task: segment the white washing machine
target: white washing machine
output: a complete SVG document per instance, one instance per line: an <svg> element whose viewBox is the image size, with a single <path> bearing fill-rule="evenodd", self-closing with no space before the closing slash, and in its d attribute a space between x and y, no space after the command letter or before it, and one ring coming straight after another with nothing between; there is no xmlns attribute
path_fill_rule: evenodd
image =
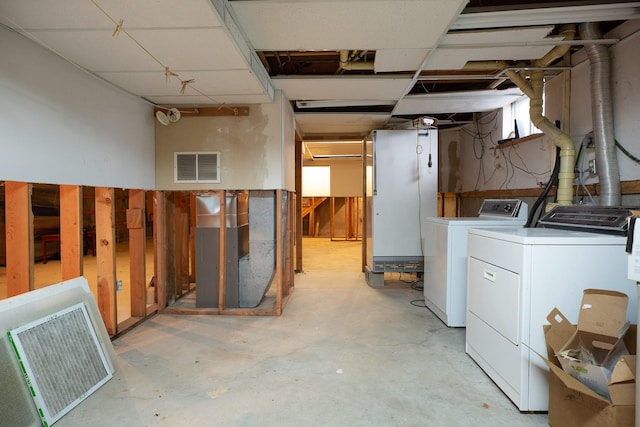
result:
<svg viewBox="0 0 640 427"><path fill-rule="evenodd" d="M466 352L517 406L522 411L548 411L548 369L540 357L548 355L542 326L550 323L545 319L555 306L572 322L576 323L584 289L591 288L616 290L626 293L629 297L627 320L637 323L637 305L633 303L637 284L627 278L627 254L625 250L626 236L569 230L542 228L506 228L501 230L473 229L469 230L468 265L468 300L466 342Z"/></svg>
<svg viewBox="0 0 640 427"><path fill-rule="evenodd" d="M449 327L464 327L466 323L467 283L467 238L469 228L488 227L496 228L505 227L524 226L527 220L528 210L527 204L518 199L488 199L483 201L478 217L434 217L426 218L424 225L424 295L425 305Z"/></svg>

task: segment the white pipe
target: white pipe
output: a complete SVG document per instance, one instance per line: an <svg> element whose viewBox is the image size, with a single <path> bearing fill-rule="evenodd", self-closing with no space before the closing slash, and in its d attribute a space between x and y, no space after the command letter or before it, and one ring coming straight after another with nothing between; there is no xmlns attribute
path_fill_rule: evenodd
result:
<svg viewBox="0 0 640 427"><path fill-rule="evenodd" d="M350 71L359 70L374 70L374 62L361 62L359 61L355 62L349 61L349 55L348 51L342 50L340 53L339 69Z"/></svg>
<svg viewBox="0 0 640 427"><path fill-rule="evenodd" d="M504 73L530 98L530 116L532 123L546 135L552 137L555 145L560 148L560 166L558 179L557 200L559 205L573 205L573 184L575 177L574 168L576 153L574 144L570 137L555 126L552 122L542 115L543 108L544 72L540 70L530 71L530 83L518 71L508 70ZM568 52L570 45L560 45L555 47L544 56L532 63L534 67L545 67ZM575 36L575 25L562 27L560 34L564 35L564 40L572 40Z"/></svg>

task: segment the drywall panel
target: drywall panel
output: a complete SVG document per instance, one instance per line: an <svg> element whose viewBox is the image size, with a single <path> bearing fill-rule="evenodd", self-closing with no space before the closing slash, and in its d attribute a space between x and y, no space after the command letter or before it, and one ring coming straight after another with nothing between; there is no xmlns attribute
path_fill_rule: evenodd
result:
<svg viewBox="0 0 640 427"><path fill-rule="evenodd" d="M154 122L151 106L110 86L78 69L41 47L11 31L0 29L0 57L12 59L0 61L0 152L0 180L148 189L152 189L155 183L154 144Z"/></svg>
<svg viewBox="0 0 640 427"><path fill-rule="evenodd" d="M351 160L353 159L336 160L332 162L331 169L331 196L336 197L363 197L363 188L362 163L361 159Z"/></svg>
<svg viewBox="0 0 640 427"><path fill-rule="evenodd" d="M331 166L306 166L302 168L302 193L303 197L329 197L331 190Z"/></svg>
<svg viewBox="0 0 640 427"><path fill-rule="evenodd" d="M475 191L523 189L523 188L542 188L542 183L547 183L555 161L555 148L549 138L543 137L535 138L527 142L509 147L498 148L497 141L502 138L502 109L478 115L478 125L470 124L464 126L464 131L459 133L460 141L458 148L460 177L460 192Z"/></svg>
<svg viewBox="0 0 640 427"><path fill-rule="evenodd" d="M460 192L460 176L463 171L460 165L460 143L462 131L458 128L439 130L439 146L438 150L439 156L439 169L438 192Z"/></svg>
<svg viewBox="0 0 640 427"><path fill-rule="evenodd" d="M276 99L273 103L251 106L249 116L190 117L183 115L180 121L166 126L156 123L156 187L160 190L244 189L251 190L274 189L283 189L285 185L283 175L285 149L294 151L293 142L285 142L284 127L291 128L290 138L294 137L292 124L283 125L283 105L286 101L280 92L276 92ZM174 152L210 152L220 152L221 180L219 184L191 183L174 183Z"/></svg>
<svg viewBox="0 0 640 427"><path fill-rule="evenodd" d="M282 174L283 189L290 191L295 191L295 167L296 163L295 150L295 133L296 125L294 112L290 102L284 96L281 103L282 109L282 139L283 143L282 152L283 159L282 162L283 166L281 170Z"/></svg>

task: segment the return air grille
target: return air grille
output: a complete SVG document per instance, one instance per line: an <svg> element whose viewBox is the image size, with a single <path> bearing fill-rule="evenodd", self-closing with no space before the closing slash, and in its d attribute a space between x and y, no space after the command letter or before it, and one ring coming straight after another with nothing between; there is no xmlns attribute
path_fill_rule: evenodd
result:
<svg viewBox="0 0 640 427"><path fill-rule="evenodd" d="M91 323L84 303L80 303L46 317L9 331L8 334L43 423L46 427L58 420L112 377L108 364Z"/></svg>
<svg viewBox="0 0 640 427"><path fill-rule="evenodd" d="M175 182L184 183L220 183L220 152L176 152L174 162Z"/></svg>

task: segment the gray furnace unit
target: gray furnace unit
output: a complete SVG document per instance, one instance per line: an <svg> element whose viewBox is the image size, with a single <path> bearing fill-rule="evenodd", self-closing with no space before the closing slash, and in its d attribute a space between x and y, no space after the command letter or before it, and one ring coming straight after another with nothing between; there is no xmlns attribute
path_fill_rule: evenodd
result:
<svg viewBox="0 0 640 427"><path fill-rule="evenodd" d="M214 194L197 194L196 199L196 227L195 231L196 259L196 308L217 308L219 300L219 271L220 239L220 198ZM225 209L226 255L225 308L236 308L240 306L240 283L239 262L244 257L248 257L249 249L248 192L244 191L227 192Z"/></svg>

